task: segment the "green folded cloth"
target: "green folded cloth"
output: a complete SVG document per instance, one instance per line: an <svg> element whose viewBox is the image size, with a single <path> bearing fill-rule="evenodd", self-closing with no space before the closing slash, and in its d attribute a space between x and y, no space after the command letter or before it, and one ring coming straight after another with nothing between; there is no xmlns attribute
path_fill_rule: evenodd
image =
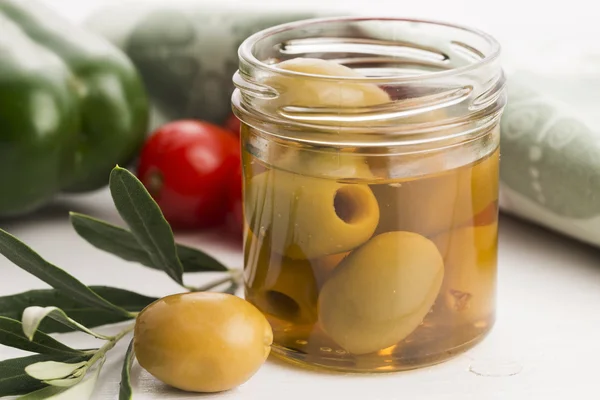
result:
<svg viewBox="0 0 600 400"><path fill-rule="evenodd" d="M509 76L508 93L509 100L501 125L501 209L586 242L600 245L600 141L586 117L596 114L592 108L579 107L576 111L557 99L566 99L573 94L569 85L562 85L551 78L544 80L534 73L516 73ZM257 31L282 23L325 15L313 13L285 12L258 13L246 10L230 11L176 2L165 6L148 3L135 6L118 6L102 10L86 22L88 27L104 35L127 53L141 72L153 103L153 127L173 119L196 118L222 123L230 111L230 97L233 90L232 77L238 66L237 49L244 39ZM550 93L548 88L554 88L557 93Z"/></svg>
<svg viewBox="0 0 600 400"><path fill-rule="evenodd" d="M508 103L501 122L501 188L500 205L502 210L567 235L595 245L600 245L600 134L591 128L598 119L592 102L585 98L585 94L590 92L590 85L580 78L563 79L557 84L557 77L546 77L530 72L517 72L509 76L508 91Z"/></svg>

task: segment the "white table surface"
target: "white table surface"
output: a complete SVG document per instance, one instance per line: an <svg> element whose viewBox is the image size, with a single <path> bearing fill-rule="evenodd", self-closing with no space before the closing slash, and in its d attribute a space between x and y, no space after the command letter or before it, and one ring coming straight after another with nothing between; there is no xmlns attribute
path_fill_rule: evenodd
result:
<svg viewBox="0 0 600 400"><path fill-rule="evenodd" d="M217 395L193 395L170 389L157 382L136 364L132 376L136 400L166 399L275 400L333 399L352 400L385 400L424 399L480 400L495 399L525 400L554 398L597 399L600 395L597 360L600 354L600 251L503 215L501 219L500 240L498 322L490 335L474 349L446 363L415 371L377 375L318 373L304 370L270 359L253 379L235 390ZM0 227L20 237L49 260L65 269L87 284L100 284L120 287L155 296L177 292L179 288L160 272L127 263L93 248L78 238L68 224L67 210L75 210L113 221L119 221L106 190L91 194L61 199L44 211L18 221L0 221ZM548 38L596 32L595 14L584 8L584 0L571 0L567 11L538 1L483 2L472 0L402 2L382 0L358 1L353 9L369 12L425 17L472 24L488 30L500 38L513 61L534 48L519 40L525 33L538 43ZM180 236L181 241L201 248L233 267L242 267L241 251L236 243L228 242L217 232ZM44 288L44 284L10 264L6 259L0 259L0 296L35 288ZM94 397L98 400L113 400L117 398L120 364L126 340L113 351L104 369ZM46 0L71 19L80 20L106 0ZM58 336L73 346L89 347L94 340L76 333ZM338 9L353 4L351 0L337 0L330 2L307 0L309 5L324 4ZM0 346L0 359L20 355L18 351ZM487 377L475 374L470 369L489 373ZM243 1L225 0L219 3L239 4ZM104 331L115 332L119 327L106 327Z"/></svg>

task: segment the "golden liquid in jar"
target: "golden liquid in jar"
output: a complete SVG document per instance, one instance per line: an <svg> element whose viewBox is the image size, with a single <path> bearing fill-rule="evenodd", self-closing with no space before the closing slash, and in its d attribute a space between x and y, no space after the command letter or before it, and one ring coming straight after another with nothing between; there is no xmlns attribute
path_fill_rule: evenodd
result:
<svg viewBox="0 0 600 400"><path fill-rule="evenodd" d="M264 181L260 201L249 199L251 185L275 169L262 163L247 152L243 151L245 192L246 210L245 246L245 297L266 315L274 331L273 353L305 365L348 371L391 371L415 368L440 362L466 350L481 340L493 325L495 316L496 259L497 251L497 205L499 152L497 148L485 158L460 168L411 180L355 183L373 194L379 211L374 232L367 239L334 231L323 237L329 226L338 226L336 218L352 224L352 215L369 214L360 206L373 207L373 203L349 199L344 193L354 193L350 189L330 188L340 182L285 172ZM443 278L439 286L435 286L431 304L418 301L420 309L397 342L379 342L376 332L365 336L365 344L356 334L352 345L344 344L344 333L337 332L337 339L328 334L321 320L319 299L325 286L344 268L366 273L375 280L380 268L407 268L407 266L379 265L378 258L399 250L394 246L367 253L365 265L347 266L349 256L378 236L390 232L412 232L425 245L407 251L438 251L443 263ZM338 285L340 296L347 296L337 310L328 310L329 314L339 312L352 318L352 307L360 306L359 299L370 302L376 297L382 299L372 311L382 323L386 313L404 307L403 296L410 296L394 289L385 293L369 292L377 288L367 278L362 282L347 278L348 290ZM312 196L314 212L294 209L293 201L301 196ZM296 235L306 241L315 238L315 242L300 249L289 244L283 236ZM366 325L370 315L364 315L355 321L341 320L358 331L371 329ZM299 179L303 183L299 190L296 186L291 201L285 192L290 182ZM381 336L397 328L384 321ZM343 251L336 253L326 247L340 245L345 240ZM329 290L328 297L335 301L336 291ZM398 325L409 319L397 318ZM319 190L327 192L321 199ZM398 248L408 249L398 242ZM408 259L400 254L397 259ZM406 303L415 300L407 297Z"/></svg>

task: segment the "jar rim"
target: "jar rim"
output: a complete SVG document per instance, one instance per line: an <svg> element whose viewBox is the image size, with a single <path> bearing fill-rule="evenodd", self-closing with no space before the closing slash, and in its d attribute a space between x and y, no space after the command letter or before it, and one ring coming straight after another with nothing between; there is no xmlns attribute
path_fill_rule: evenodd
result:
<svg viewBox="0 0 600 400"><path fill-rule="evenodd" d="M431 80L435 80L462 74L481 68L496 61L501 55L501 45L493 36L481 30L457 24L434 20L393 17L385 17L369 16L365 17L345 16L343 17L327 17L307 19L278 25L258 32L248 37L240 46L238 50L238 56L241 62L258 71L274 73L285 76L294 77L314 78L326 80L335 80L339 81L350 80L354 82L375 83L391 82L400 83L421 82ZM473 34L485 40L490 47L489 53L469 64L445 70L415 75L399 75L354 77L313 74L280 68L275 64L265 63L257 58L253 52L254 47L259 41L274 35L315 24L343 22L365 22L368 21L391 21L439 26L455 29Z"/></svg>

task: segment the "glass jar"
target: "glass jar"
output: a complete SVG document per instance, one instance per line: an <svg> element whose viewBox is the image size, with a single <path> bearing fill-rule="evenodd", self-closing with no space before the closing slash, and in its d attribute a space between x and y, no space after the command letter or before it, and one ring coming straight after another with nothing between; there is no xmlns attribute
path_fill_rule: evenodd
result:
<svg viewBox="0 0 600 400"><path fill-rule="evenodd" d="M387 371L409 369L440 362L477 344L491 328L495 320L499 139L498 123L505 103L504 77L499 60L499 46L493 38L479 31L442 23L390 18L331 18L296 22L268 29L248 38L239 48L240 66L234 78L233 108L242 123L241 137L244 180L245 246L245 297L266 315L274 330L273 353L302 364L346 371Z"/></svg>

